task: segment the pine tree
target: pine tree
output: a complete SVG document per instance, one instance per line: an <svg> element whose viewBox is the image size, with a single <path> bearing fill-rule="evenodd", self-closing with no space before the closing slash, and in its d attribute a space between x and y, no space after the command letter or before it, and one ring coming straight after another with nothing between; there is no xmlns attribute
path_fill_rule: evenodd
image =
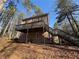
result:
<svg viewBox="0 0 79 59"><path fill-rule="evenodd" d="M70 24L75 35L76 36L78 36L79 28L78 23L77 25L75 18L74 20L73 14L74 12L79 10L79 6L72 1L74 0L57 0L58 4L57 5L57 10L56 8L58 15L57 19L58 17L58 21L57 22L59 23L63 21L63 19L64 21L66 17L67 18ZM77 32L72 23L72 22L74 22L76 26L78 31Z"/></svg>

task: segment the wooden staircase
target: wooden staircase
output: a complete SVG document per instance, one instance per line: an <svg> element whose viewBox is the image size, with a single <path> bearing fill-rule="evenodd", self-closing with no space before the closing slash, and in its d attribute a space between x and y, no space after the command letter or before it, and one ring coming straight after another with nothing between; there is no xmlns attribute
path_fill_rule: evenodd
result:
<svg viewBox="0 0 79 59"><path fill-rule="evenodd" d="M47 25L45 25L45 30L47 31L52 35L57 35L63 37L65 41L69 41L68 42L79 47L79 38L72 35L59 29L53 29Z"/></svg>

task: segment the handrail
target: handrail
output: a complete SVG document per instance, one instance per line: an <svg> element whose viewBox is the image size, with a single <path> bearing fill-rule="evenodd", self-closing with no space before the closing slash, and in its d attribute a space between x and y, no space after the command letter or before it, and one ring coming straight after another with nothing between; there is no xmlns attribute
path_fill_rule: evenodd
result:
<svg viewBox="0 0 79 59"><path fill-rule="evenodd" d="M49 33L53 35L54 33L54 35L58 35L63 36L64 40L68 41L68 42L73 44L79 47L79 38L77 38L63 31L59 29L58 30L57 28L55 33L55 29L53 29L46 24L45 23L45 28Z"/></svg>

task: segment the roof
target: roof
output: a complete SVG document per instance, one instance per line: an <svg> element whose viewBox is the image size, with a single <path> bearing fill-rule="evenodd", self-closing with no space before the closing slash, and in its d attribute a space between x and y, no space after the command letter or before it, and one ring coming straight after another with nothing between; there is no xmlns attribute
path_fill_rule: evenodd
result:
<svg viewBox="0 0 79 59"><path fill-rule="evenodd" d="M28 18L22 20L24 21L32 19L40 18L41 17L48 16L47 12L46 14L39 15Z"/></svg>

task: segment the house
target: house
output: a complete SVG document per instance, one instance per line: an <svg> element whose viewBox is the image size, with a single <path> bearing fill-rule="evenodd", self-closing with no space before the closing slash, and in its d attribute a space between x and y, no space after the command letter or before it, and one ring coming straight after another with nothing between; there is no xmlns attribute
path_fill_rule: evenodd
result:
<svg viewBox="0 0 79 59"><path fill-rule="evenodd" d="M46 31L44 27L47 25L49 25L49 24L48 20L49 22L48 18L48 14L41 14L43 15L34 16L29 18L23 19L21 24L16 25L16 30L18 31L17 36L19 37L19 41L22 42L27 42L40 43L49 43L53 42L49 40L51 39L47 39L50 38L50 34L47 34L48 38L47 36L46 38L44 34Z"/></svg>

